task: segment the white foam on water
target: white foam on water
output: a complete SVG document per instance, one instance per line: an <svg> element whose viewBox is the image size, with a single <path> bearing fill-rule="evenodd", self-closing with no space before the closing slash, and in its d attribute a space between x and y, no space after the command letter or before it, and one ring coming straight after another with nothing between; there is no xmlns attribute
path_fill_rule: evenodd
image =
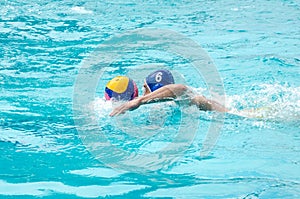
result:
<svg viewBox="0 0 300 199"><path fill-rule="evenodd" d="M279 121L285 122L289 121L291 122L300 121L300 87L291 87L286 85L274 84L263 84L255 87L251 90L246 93L239 95L227 96L227 106L232 110L231 113L246 117L270 120L281 122Z"/></svg>
<svg viewBox="0 0 300 199"><path fill-rule="evenodd" d="M96 98L92 104L94 107L94 111L95 111L97 116L99 119L102 118L107 118L112 110L113 110L112 102L110 101L108 101L103 98Z"/></svg>
<svg viewBox="0 0 300 199"><path fill-rule="evenodd" d="M82 14L91 14L94 12L90 10L86 10L84 7L76 6L74 7L72 7L71 10L77 13Z"/></svg>

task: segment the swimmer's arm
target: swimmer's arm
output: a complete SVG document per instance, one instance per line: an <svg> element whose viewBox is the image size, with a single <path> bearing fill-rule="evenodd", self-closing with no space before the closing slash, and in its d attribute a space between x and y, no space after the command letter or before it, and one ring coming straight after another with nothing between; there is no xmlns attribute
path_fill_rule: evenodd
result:
<svg viewBox="0 0 300 199"><path fill-rule="evenodd" d="M170 84L165 86L164 86L159 89L155 90L155 91L141 97L137 98L125 103L120 106L115 108L110 114L110 116L113 116L122 114L129 110L133 110L138 108L140 105L170 100L176 99L174 98L181 96L188 91L188 87L180 84ZM211 111L226 112L230 111L227 108L220 104L212 100L206 99L204 96L198 95L199 96L191 97L191 105L196 105L200 110L207 111Z"/></svg>
<svg viewBox="0 0 300 199"><path fill-rule="evenodd" d="M176 98L177 96L181 96L187 89L187 87L183 85L179 84L171 84L164 86L159 89L155 90L155 91L141 97L137 98L134 99L123 104L118 107L115 108L110 114L110 116L114 116L117 115L122 114L129 110L133 110L137 108L141 105L145 104L158 102L172 100Z"/></svg>
<svg viewBox="0 0 300 199"><path fill-rule="evenodd" d="M182 95L186 92L188 88L185 86L181 84L171 84L164 86L148 94L141 97L140 96L141 104L146 104L154 102L158 102L172 100Z"/></svg>
<svg viewBox="0 0 300 199"><path fill-rule="evenodd" d="M155 99L160 99L159 102L163 99L173 99L177 97L181 96L186 93L191 93L191 90L186 86L179 84L171 84L163 87L155 91L158 91L156 92L152 92L153 96L149 96L148 100L146 98L146 103L147 103L151 102L152 98ZM229 111L229 109L217 102L213 100L208 99L201 95L197 95L197 96L190 97L191 103L191 105L196 105L200 110L207 111L230 112ZM147 98L147 97L149 95L144 96Z"/></svg>
<svg viewBox="0 0 300 199"><path fill-rule="evenodd" d="M209 111L227 112L229 112L229 110L227 108L215 101L207 99L203 96L197 95L199 96L196 96L191 99L191 103L192 105L196 105L200 110Z"/></svg>

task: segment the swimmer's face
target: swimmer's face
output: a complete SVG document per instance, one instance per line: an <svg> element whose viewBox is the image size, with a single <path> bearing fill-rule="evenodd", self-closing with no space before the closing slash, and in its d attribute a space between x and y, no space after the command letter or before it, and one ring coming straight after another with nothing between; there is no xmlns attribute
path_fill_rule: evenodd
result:
<svg viewBox="0 0 300 199"><path fill-rule="evenodd" d="M151 93L151 91L149 87L145 81L144 82L144 86L143 84L144 90L144 94L142 95L146 95L150 93Z"/></svg>

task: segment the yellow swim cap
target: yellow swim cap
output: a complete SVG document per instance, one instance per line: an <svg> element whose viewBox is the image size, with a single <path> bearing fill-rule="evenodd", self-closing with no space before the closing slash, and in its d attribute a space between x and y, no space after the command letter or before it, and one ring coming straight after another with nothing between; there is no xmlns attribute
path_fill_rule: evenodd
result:
<svg viewBox="0 0 300 199"><path fill-rule="evenodd" d="M118 93L122 93L125 92L128 86L129 80L129 78L125 76L118 76L114 78L107 83L106 87L113 91Z"/></svg>
<svg viewBox="0 0 300 199"><path fill-rule="evenodd" d="M126 100L131 100L138 96L138 90L136 85L135 82L131 79L125 76L117 76L108 82L105 89L105 98L108 100L114 99L115 100L123 100L128 101Z"/></svg>

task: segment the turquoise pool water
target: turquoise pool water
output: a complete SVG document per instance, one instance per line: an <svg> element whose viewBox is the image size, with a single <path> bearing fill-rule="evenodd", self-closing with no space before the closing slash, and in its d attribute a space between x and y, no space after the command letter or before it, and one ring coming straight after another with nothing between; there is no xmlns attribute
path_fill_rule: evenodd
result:
<svg viewBox="0 0 300 199"><path fill-rule="evenodd" d="M161 1L119 1L109 2L81 1L39 1L25 2L16 0L8 1L0 1L0 86L1 90L0 99L0 198L180 198L300 198L299 128L300 124L300 83L299 78L300 68L300 5L298 1ZM169 67L180 73L187 84L196 88L200 93L209 94L204 81L184 60L164 52L159 53L150 51L145 54L129 54L109 66L99 82L93 103L97 123L106 136L112 135L111 142L133 154L137 151L147 154L159 149L163 144L172 142L172 137L178 126L183 125L186 129L186 133L190 132L189 126L198 122L199 127L190 145L180 158L165 168L160 168L149 171L122 170L119 166L110 168L105 159L95 156L83 142L74 119L74 88L84 61L97 50L100 44L123 33L142 28L153 28L171 30L179 33L201 45L213 61L223 82L226 99L226 104L229 108L238 110L264 107L255 114L264 118L245 118L227 114L216 143L208 155L204 157L199 157L208 127L219 121L213 117L213 113L200 113L187 107L181 108L170 106L146 106L129 113L130 118L143 118L138 121L116 119L106 116L112 107L101 100L103 84L112 76L132 72L128 67L138 67L144 64L159 63ZM138 128L131 123L141 126L138 140L125 133ZM119 130L112 131L116 121L124 134L118 134ZM162 108L164 115L156 116ZM117 154L111 154L112 162ZM185 115L189 120L181 120ZM127 40L120 40L126 44Z"/></svg>

